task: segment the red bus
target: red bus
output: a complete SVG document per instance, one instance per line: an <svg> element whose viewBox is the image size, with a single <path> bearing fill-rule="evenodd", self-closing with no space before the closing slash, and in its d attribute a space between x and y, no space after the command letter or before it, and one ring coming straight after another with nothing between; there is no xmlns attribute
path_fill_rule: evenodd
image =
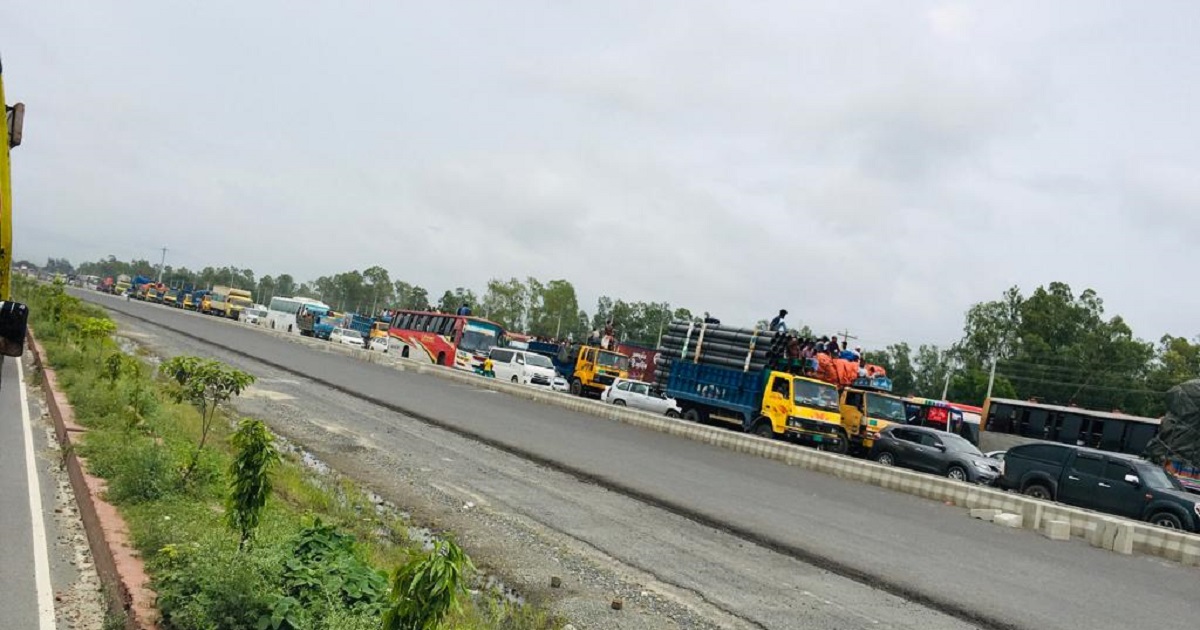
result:
<svg viewBox="0 0 1200 630"><path fill-rule="evenodd" d="M399 310L393 313L388 333L390 338L389 351L404 357L472 371L481 364L492 348L503 343L505 332L501 325L478 317L432 312Z"/></svg>

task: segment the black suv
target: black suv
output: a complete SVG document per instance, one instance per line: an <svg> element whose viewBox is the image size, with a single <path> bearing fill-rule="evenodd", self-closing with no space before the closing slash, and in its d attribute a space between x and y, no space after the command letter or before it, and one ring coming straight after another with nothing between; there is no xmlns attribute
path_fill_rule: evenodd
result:
<svg viewBox="0 0 1200 630"><path fill-rule="evenodd" d="M1154 464L1132 456L1067 445L1050 443L1036 443L1016 446L1007 451L1004 461L1004 471L999 483L1000 487L1021 492L1032 497L1059 501L1066 504L1146 521L1162 527L1200 532L1200 498L1183 490L1176 479Z"/></svg>
<svg viewBox="0 0 1200 630"><path fill-rule="evenodd" d="M884 465L894 465L946 476L956 480L987 484L993 483L1001 473L1000 461L988 458L967 440L958 435L930 428L906 425L889 425L880 434L872 446L870 458Z"/></svg>

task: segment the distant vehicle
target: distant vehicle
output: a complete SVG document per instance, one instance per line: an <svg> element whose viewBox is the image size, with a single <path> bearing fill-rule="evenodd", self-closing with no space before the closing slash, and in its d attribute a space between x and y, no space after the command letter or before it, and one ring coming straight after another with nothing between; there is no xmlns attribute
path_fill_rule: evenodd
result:
<svg viewBox="0 0 1200 630"><path fill-rule="evenodd" d="M318 300L301 297L277 297L272 298L268 307L267 324L268 328L294 334L300 334L296 319L296 315L300 307L305 304L316 305L328 309L329 307Z"/></svg>
<svg viewBox="0 0 1200 630"><path fill-rule="evenodd" d="M250 307L243 308L241 316L241 321L251 325L262 325L266 322L267 312L264 308L252 306Z"/></svg>
<svg viewBox="0 0 1200 630"><path fill-rule="evenodd" d="M985 401L980 437L980 446L988 450L999 450L1019 444L1046 442L1093 448L1100 450L1135 455L1141 455L1158 431L1162 419L1136 416L1118 412L1098 411L1075 407L1006 399L992 398Z"/></svg>
<svg viewBox="0 0 1200 630"><path fill-rule="evenodd" d="M618 406L625 406L671 417L680 417L681 411L674 399L667 397L656 385L639 381L619 378L601 394L601 401Z"/></svg>
<svg viewBox="0 0 1200 630"><path fill-rule="evenodd" d="M618 378L629 378L630 360L628 356L616 350L604 349L597 346L572 343L562 344L531 341L525 343L529 350L550 358L558 374L562 376L569 382L571 394L582 396L598 397Z"/></svg>
<svg viewBox="0 0 1200 630"><path fill-rule="evenodd" d="M999 482L1001 488L1018 491L1029 496L1146 521L1164 528L1200 532L1200 496L1186 492L1177 479L1155 464L1133 456L1062 444L1032 443L1013 447L1007 451L1004 462L1004 473Z"/></svg>
<svg viewBox="0 0 1200 630"><path fill-rule="evenodd" d="M336 328L330 333L329 342L360 347L364 347L364 338L362 334L355 330L344 328Z"/></svg>
<svg viewBox="0 0 1200 630"><path fill-rule="evenodd" d="M523 384L549 387L556 374L552 362L546 357L536 353L520 349L496 347L491 349L489 356L493 363L493 369L497 379Z"/></svg>
<svg viewBox="0 0 1200 630"><path fill-rule="evenodd" d="M960 481L985 484L993 484L1001 474L1001 462L988 458L966 439L952 433L925 427L892 424L882 430L872 446L870 458L883 465L904 467L919 471L945 476Z"/></svg>
<svg viewBox="0 0 1200 630"><path fill-rule="evenodd" d="M389 347L389 339L386 337L372 337L369 342L368 349L374 351L379 351L387 354Z"/></svg>
<svg viewBox="0 0 1200 630"><path fill-rule="evenodd" d="M568 382L564 377L557 375L552 379L551 386L551 390L562 392L569 392L570 387Z"/></svg>
<svg viewBox="0 0 1200 630"><path fill-rule="evenodd" d="M304 303L300 305L295 315L296 326L301 336L311 337L328 340L334 329L346 327L339 324L334 324L330 320L335 319L332 315L331 309L325 304Z"/></svg>
<svg viewBox="0 0 1200 630"><path fill-rule="evenodd" d="M477 371L492 348L503 345L505 331L500 325L478 317L421 311L401 310L393 314L389 327L390 349L402 357L425 361L466 371Z"/></svg>

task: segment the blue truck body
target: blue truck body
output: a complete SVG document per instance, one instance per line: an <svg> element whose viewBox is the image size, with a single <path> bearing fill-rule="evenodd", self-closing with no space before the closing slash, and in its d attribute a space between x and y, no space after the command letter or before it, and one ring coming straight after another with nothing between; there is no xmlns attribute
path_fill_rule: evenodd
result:
<svg viewBox="0 0 1200 630"><path fill-rule="evenodd" d="M742 418L744 427L748 428L761 414L762 400L770 370L745 371L720 366L678 361L672 366L665 393L686 408L686 401L727 411L733 416Z"/></svg>

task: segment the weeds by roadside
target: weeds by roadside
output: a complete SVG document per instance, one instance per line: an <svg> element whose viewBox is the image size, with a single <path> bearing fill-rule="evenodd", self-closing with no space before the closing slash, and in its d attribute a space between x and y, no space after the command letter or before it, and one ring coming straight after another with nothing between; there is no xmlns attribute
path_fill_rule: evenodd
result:
<svg viewBox="0 0 1200 630"><path fill-rule="evenodd" d="M186 357L164 362L158 374L138 357L123 353L111 337L114 325L102 310L65 294L60 287L38 285L18 277L15 289L31 308L32 325L82 425L89 429L80 450L91 472L108 480L108 499L119 507L150 572L165 629L229 628L343 630L390 628L550 630L562 624L534 606L512 604L493 594L466 595L472 564L457 546L446 539L427 552L407 538L407 523L378 512L367 496L346 479L324 488L294 456L276 454L271 434L259 420L235 418L222 406L252 383L253 377L212 361Z"/></svg>

